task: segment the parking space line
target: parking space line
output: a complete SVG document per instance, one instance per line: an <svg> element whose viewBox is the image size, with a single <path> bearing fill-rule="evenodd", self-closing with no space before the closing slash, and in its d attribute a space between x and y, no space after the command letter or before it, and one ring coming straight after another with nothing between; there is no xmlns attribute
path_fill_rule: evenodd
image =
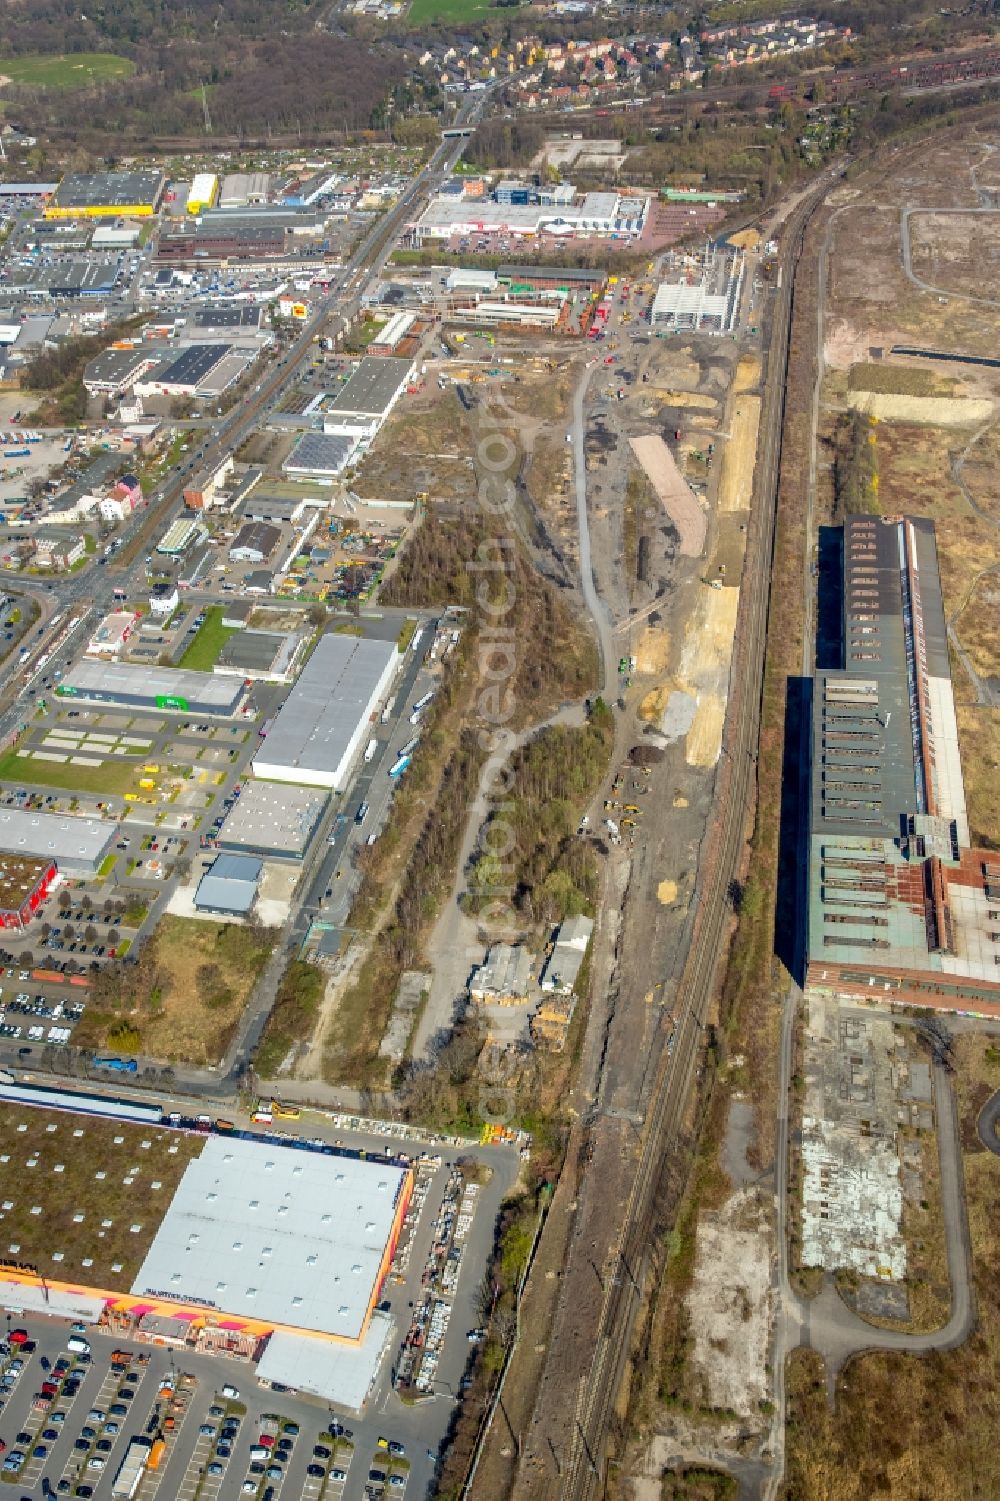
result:
<svg viewBox="0 0 1000 1501"><path fill-rule="evenodd" d="M158 1395L150 1410L144 1431L151 1439L161 1438L165 1445L156 1470L145 1470L137 1495L140 1501L152 1501L157 1494L191 1410L197 1383L182 1377L180 1384L175 1387L173 1397L170 1401L171 1412L167 1415L174 1418L174 1427L167 1429L158 1418L161 1403L164 1399ZM150 1432L156 1419L155 1431Z"/></svg>

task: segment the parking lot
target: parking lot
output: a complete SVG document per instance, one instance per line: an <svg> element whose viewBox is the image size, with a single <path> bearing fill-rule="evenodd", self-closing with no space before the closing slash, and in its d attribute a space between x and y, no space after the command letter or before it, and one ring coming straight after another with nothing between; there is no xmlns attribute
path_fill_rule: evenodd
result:
<svg viewBox="0 0 1000 1501"><path fill-rule="evenodd" d="M225 1501L244 1495L275 1501L358 1501L387 1496L427 1497L440 1446L474 1347L468 1337L477 1319L479 1271L491 1243L496 1212L516 1170L516 1155L471 1147L460 1155L479 1166L456 1177L457 1152L433 1151L419 1160L418 1183L382 1301L394 1328L375 1390L361 1415L336 1410L320 1399L259 1387L252 1367L238 1359L182 1348L168 1349L88 1330L92 1360L74 1360L66 1349L69 1321L28 1316L10 1308L8 1327L23 1328L38 1345L34 1352L9 1356L25 1363L11 1378L0 1363L0 1435L9 1450L24 1453L15 1475L25 1495L60 1494L105 1497L132 1437L140 1434L165 1443L156 1469L146 1472L137 1494L141 1501L179 1497L184 1501ZM425 1303L425 1290L449 1310L425 1382L394 1387L390 1377L401 1368L400 1356ZM284 1121L274 1136L309 1137L370 1154L404 1149L404 1143L305 1111L297 1121ZM45 1409L32 1413L32 1402L48 1375L41 1360L68 1362L59 1391ZM109 1369L115 1349L129 1354L120 1370ZM451 1253L457 1243L465 1247L460 1263Z"/></svg>
<svg viewBox="0 0 1000 1501"><path fill-rule="evenodd" d="M381 1494L403 1497L411 1469L404 1442L379 1434L361 1448L352 1427L318 1403L261 1389L244 1366L181 1350L141 1347L87 1331L85 1353L73 1354L65 1347L72 1336L67 1322L8 1315L9 1333L28 1344L2 1342L0 1358L0 1432L4 1446L0 1476L30 1496L110 1497L113 1482L134 1437L149 1441L151 1460L136 1492L137 1501L154 1501L159 1494L180 1501L223 1501L251 1495L259 1501L329 1501Z"/></svg>

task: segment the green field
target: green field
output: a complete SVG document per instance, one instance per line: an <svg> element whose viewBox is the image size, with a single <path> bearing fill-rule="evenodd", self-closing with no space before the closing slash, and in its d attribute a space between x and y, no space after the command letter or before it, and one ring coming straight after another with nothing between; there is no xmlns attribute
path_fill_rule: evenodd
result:
<svg viewBox="0 0 1000 1501"><path fill-rule="evenodd" d="M39 759L32 755L20 756L13 748L0 757L0 781L25 786L34 786L80 793L109 794L122 794L133 789L140 762L109 759L99 766L84 766Z"/></svg>
<svg viewBox="0 0 1000 1501"><path fill-rule="evenodd" d="M441 19L462 22L475 15L486 11L489 7L485 0L414 0L406 17L409 22L419 24Z"/></svg>
<svg viewBox="0 0 1000 1501"><path fill-rule="evenodd" d="M212 606L206 612L206 619L180 660L179 668L203 671L211 671L228 639L237 632L238 628L222 625L223 611L221 606Z"/></svg>
<svg viewBox="0 0 1000 1501"><path fill-rule="evenodd" d="M0 60L0 79L25 87L65 89L84 89L98 83L129 76L135 71L134 64L128 59L109 53L78 53L69 55L47 54L28 55Z"/></svg>

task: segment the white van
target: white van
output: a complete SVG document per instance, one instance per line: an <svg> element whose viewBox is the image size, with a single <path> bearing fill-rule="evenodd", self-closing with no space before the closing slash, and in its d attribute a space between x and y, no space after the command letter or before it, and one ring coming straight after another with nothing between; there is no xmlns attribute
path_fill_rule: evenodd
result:
<svg viewBox="0 0 1000 1501"><path fill-rule="evenodd" d="M90 1354L90 1345L84 1338L74 1334L67 1340L67 1348L71 1353L86 1354Z"/></svg>

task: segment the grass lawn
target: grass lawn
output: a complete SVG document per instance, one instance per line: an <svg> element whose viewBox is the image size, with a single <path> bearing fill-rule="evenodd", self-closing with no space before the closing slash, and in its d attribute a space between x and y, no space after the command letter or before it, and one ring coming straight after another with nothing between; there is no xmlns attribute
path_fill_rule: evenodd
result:
<svg viewBox="0 0 1000 1501"><path fill-rule="evenodd" d="M413 0L407 18L409 22L418 24L439 19L462 21L488 9L485 0Z"/></svg>
<svg viewBox="0 0 1000 1501"><path fill-rule="evenodd" d="M133 787L142 761L128 762L109 759L100 766L82 766L67 762L40 760L33 756L20 756L13 748L0 757L0 780L17 784L45 787L50 789L103 794L125 793Z"/></svg>
<svg viewBox="0 0 1000 1501"><path fill-rule="evenodd" d="M206 619L180 660L179 666L184 669L211 671L228 639L239 629L223 625L223 610L221 606L211 606L206 612Z"/></svg>
<svg viewBox="0 0 1000 1501"><path fill-rule="evenodd" d="M105 1120L7 1103L0 1106L0 1153L4 1158L4 1195L13 1205L3 1213L3 1252L15 1260L35 1267L44 1277L121 1290L131 1285L189 1160L199 1155L204 1142L178 1133L116 1120ZM64 1259L56 1261L53 1253L62 1251Z"/></svg>
<svg viewBox="0 0 1000 1501"><path fill-rule="evenodd" d="M15 84L27 87L66 89L78 89L87 88L96 83L129 76L136 70L131 60L111 53L76 53L67 55L53 54L28 55L5 59L0 57L0 75Z"/></svg>

